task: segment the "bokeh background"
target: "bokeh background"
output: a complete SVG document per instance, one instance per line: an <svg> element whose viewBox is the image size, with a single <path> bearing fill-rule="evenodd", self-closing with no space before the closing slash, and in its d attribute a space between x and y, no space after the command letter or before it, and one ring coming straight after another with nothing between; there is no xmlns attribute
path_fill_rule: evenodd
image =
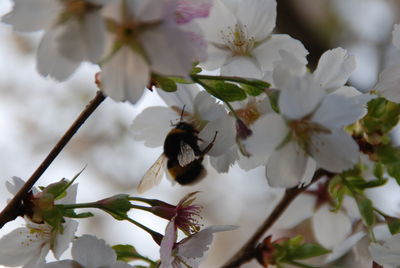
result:
<svg viewBox="0 0 400 268"><path fill-rule="evenodd" d="M0 23L0 208L4 207L9 196L3 184L13 176L27 179L87 103L95 94L94 74L98 71L98 67L84 63L68 82L58 83L37 74L35 64L35 55L42 33L21 34L13 32L9 26ZM357 69L348 83L364 91L372 89L377 80L377 74L387 66L400 62L400 52L391 45L392 24L400 22L400 0L278 0L277 32L286 33L302 41L310 53L309 60L311 68L315 66L321 54L328 49L339 46L347 49L357 58ZM130 134L130 124L137 114L149 105L164 105L157 94L147 91L137 104L117 103L108 99L101 105L40 179L37 185L45 185L63 178L70 179L85 166L87 167L78 179L78 202L89 202L120 193L135 194L136 185L145 172L162 152L162 148L148 149L140 142L136 142ZM190 187L171 186L170 181L164 180L160 186L146 193L145 197L160 199L175 204L188 192L202 191L197 201L204 206L204 225L219 224L233 224L241 227L236 231L218 234L208 258L202 267L218 267L234 253L255 230L266 217L283 194L283 189L272 189L268 186L262 167L246 173L236 166L227 174L218 174L208 165L208 176L200 183ZM94 234L104 239L110 244L133 244L140 253L154 259L159 258L158 247L146 233L126 222L117 222L107 215L95 210L96 217L80 220L78 234ZM371 194L385 211L400 216L400 187L391 181L387 186ZM130 216L162 234L167 222L144 212L134 211ZM346 267L365 267L362 262L348 264L355 257L350 253L339 261ZM24 221L20 219L6 225L0 232L1 236L22 225ZM12 0L0 0L0 17L12 8ZM307 221L292 232L305 232L312 241L312 232ZM259 267L253 262L242 267ZM290 215L284 218L290 222ZM298 211L306 211L306 206ZM68 252L63 255L68 258Z"/></svg>

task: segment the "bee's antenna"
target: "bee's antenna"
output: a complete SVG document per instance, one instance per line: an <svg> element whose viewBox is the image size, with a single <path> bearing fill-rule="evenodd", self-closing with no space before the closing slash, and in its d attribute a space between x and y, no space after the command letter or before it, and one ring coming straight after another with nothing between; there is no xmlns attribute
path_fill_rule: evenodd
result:
<svg viewBox="0 0 400 268"><path fill-rule="evenodd" d="M184 121L183 120L183 118L184 110L186 105L183 105L181 114L180 118L180 122Z"/></svg>

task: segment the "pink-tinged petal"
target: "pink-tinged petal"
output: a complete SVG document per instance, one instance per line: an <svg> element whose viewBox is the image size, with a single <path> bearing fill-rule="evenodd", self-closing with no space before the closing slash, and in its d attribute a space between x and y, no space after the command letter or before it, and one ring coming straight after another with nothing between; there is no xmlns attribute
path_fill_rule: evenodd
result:
<svg viewBox="0 0 400 268"><path fill-rule="evenodd" d="M349 218L343 211L339 211L335 213L331 212L328 204L321 206L315 213L312 219L312 224L315 237L320 244L325 247L329 249L333 248L340 243L344 241L351 231L351 226L352 224Z"/></svg>
<svg viewBox="0 0 400 268"><path fill-rule="evenodd" d="M227 63L221 67L221 71L220 71L222 75L231 76L238 76L247 78L251 78L260 79L263 77L263 73L261 67L256 59L252 58L253 57L241 56L233 56Z"/></svg>
<svg viewBox="0 0 400 268"><path fill-rule="evenodd" d="M312 121L316 122L322 125L330 127L339 128L349 125L353 123L363 117L367 113L366 104L376 96L369 94L361 94L360 92L358 96L350 97L344 95L339 92L335 91L325 97L318 108L315 112L312 117Z"/></svg>
<svg viewBox="0 0 400 268"><path fill-rule="evenodd" d="M96 64L99 60L103 53L105 42L105 24L100 12L88 12L81 20L76 19L72 19L63 24L63 29L58 38L58 43L60 51L60 54L74 62L89 61Z"/></svg>
<svg viewBox="0 0 400 268"><path fill-rule="evenodd" d="M277 35L273 35L266 41L261 44L253 50L252 54L257 60L264 71L272 71L274 62L281 60L280 50L287 51L291 53L296 59L304 65L307 63L306 56L308 52L300 41L294 39L288 35L281 34Z"/></svg>
<svg viewBox="0 0 400 268"><path fill-rule="evenodd" d="M55 23L58 15L62 8L61 4L57 1L51 0L32 0L28 1L22 0L14 0L14 6L12 11L1 18L2 22L12 25L15 31L29 32L46 29L50 28L51 25Z"/></svg>
<svg viewBox="0 0 400 268"><path fill-rule="evenodd" d="M174 258L172 255L172 250L177 238L177 230L175 226L173 221L170 221L167 226L166 229L164 237L161 242L160 249L160 259L161 263L160 268L170 268L171 263L172 263Z"/></svg>
<svg viewBox="0 0 400 268"><path fill-rule="evenodd" d="M189 39L187 33L178 28L176 25L164 23L157 27L147 31L144 31L140 36L141 43L144 44L144 49L149 59L152 71L163 75L178 76L188 76L192 67L192 65L195 59L195 53L193 45Z"/></svg>
<svg viewBox="0 0 400 268"><path fill-rule="evenodd" d="M279 98L279 102L280 112L284 115L290 119L298 119L310 114L314 111L321 101L325 94L324 90L318 86L316 82L311 75L307 73L302 77L293 76L290 80L286 82L286 88L280 88L281 90Z"/></svg>
<svg viewBox="0 0 400 268"><path fill-rule="evenodd" d="M78 262L81 266L86 267L105 267L110 266L114 264L117 257L115 251L111 247L107 245L103 239L99 239L94 236L90 235L84 235L76 240L73 244L71 251L74 260Z"/></svg>
<svg viewBox="0 0 400 268"><path fill-rule="evenodd" d="M67 268L80 267L79 263L76 262L72 260L63 260L61 261L53 262L45 264L44 267L45 268Z"/></svg>
<svg viewBox="0 0 400 268"><path fill-rule="evenodd" d="M336 129L332 128L329 134L319 133L321 134L314 134L311 138L311 145L309 149L310 153L317 162L318 166L329 171L334 172L341 172L351 168L357 163L359 155L359 149L358 145L344 130L340 129Z"/></svg>
<svg viewBox="0 0 400 268"><path fill-rule="evenodd" d="M286 123L280 115L274 113L270 113L265 115L261 117L256 121L252 127L253 134L243 141L244 146L247 150L252 156L264 159L264 163L266 163L270 155L278 146L285 138L288 133L288 129Z"/></svg>
<svg viewBox="0 0 400 268"><path fill-rule="evenodd" d="M376 84L374 88L382 94L382 96L393 102L399 103L400 101L400 65L394 65L382 71L379 75L378 83Z"/></svg>
<svg viewBox="0 0 400 268"><path fill-rule="evenodd" d="M204 18L209 16L210 10L213 4L211 0L179 0L177 5L176 12L176 17L175 21L179 24L184 24L189 22L196 18Z"/></svg>
<svg viewBox="0 0 400 268"><path fill-rule="evenodd" d="M325 90L329 91L335 90L344 85L356 67L356 62L354 56L348 54L347 51L339 47L335 49L329 50L322 55L318 63L317 69L315 70L314 75L316 79Z"/></svg>
<svg viewBox="0 0 400 268"><path fill-rule="evenodd" d="M395 23L394 28L392 32L392 41L394 46L398 49L400 49L400 24L396 24Z"/></svg>
<svg viewBox="0 0 400 268"><path fill-rule="evenodd" d="M209 247L212 242L214 233L218 232L229 231L234 230L238 228L238 226L228 225L223 225L219 226L211 226L204 229L199 232L180 241L177 247L177 255L183 258L188 259L195 259L204 257L205 253L208 251Z"/></svg>
<svg viewBox="0 0 400 268"><path fill-rule="evenodd" d="M211 156L219 156L225 153L235 144L235 140L236 134L235 126L232 119L229 115L226 114L215 120L208 122L207 124L199 134L199 138L205 141L200 145L201 149L205 149L216 136L215 141L213 145L208 153Z"/></svg>
<svg viewBox="0 0 400 268"><path fill-rule="evenodd" d="M145 109L133 120L130 132L132 133L135 140L144 141L144 144L149 147L158 147L163 145L165 138L169 132L173 127L170 122L176 123L177 118L179 121L179 116L176 112L169 108L165 107L153 106ZM156 125L153 120L158 120Z"/></svg>
<svg viewBox="0 0 400 268"><path fill-rule="evenodd" d="M216 157L210 157L210 164L216 169L218 173L225 173L229 172L230 167L234 164L239 157L237 151L236 146L232 146L228 151L221 155Z"/></svg>
<svg viewBox="0 0 400 268"><path fill-rule="evenodd" d="M57 39L59 35L62 30L62 26L57 26L52 29L46 32L39 45L37 57L37 68L40 74L44 76L49 76L59 81L63 81L70 77L80 65L80 62L75 62L71 61L60 54L57 45Z"/></svg>
<svg viewBox="0 0 400 268"><path fill-rule="evenodd" d="M272 0L257 0L235 1L229 1L223 1L227 6L234 9L234 12L241 23L243 25L250 36L255 38L256 41L262 41L269 36L275 27L276 15L276 1ZM236 3L233 7L232 3Z"/></svg>
<svg viewBox="0 0 400 268"><path fill-rule="evenodd" d="M274 225L274 229L282 230L283 229L290 229L294 227L302 222L306 219L310 218L314 213L316 199L316 195L307 194L305 193L296 198L286 210L283 214Z"/></svg>
<svg viewBox="0 0 400 268"><path fill-rule="evenodd" d="M49 250L50 246L49 241L45 239L41 239L41 233L31 233L30 229L26 228L18 228L7 234L0 239L0 244L2 245L0 248L0 264L8 266L21 266L26 264L30 262L38 262L43 261ZM40 257L44 257L41 260ZM43 252L46 250L45 254Z"/></svg>
<svg viewBox="0 0 400 268"><path fill-rule="evenodd" d="M152 22L162 20L170 17L174 14L170 12L175 11L176 5L176 1L164 1L160 2L159 0L150 0L146 1L136 0L131 0L127 1L120 1L127 6L127 11L140 21L148 22ZM169 9L173 8L173 10Z"/></svg>
<svg viewBox="0 0 400 268"><path fill-rule="evenodd" d="M274 187L278 187L291 188L298 185L302 181L307 169L308 157L304 151L299 147L297 143L290 141L281 148L274 152L269 159L266 168L266 176L270 186Z"/></svg>
<svg viewBox="0 0 400 268"><path fill-rule="evenodd" d="M102 72L101 74L103 87L102 90L105 94L117 101L124 101L126 100L132 103L136 103L141 96L150 79L150 72L149 67L143 57L129 48L124 46L117 51L102 67Z"/></svg>
<svg viewBox="0 0 400 268"><path fill-rule="evenodd" d="M200 61L200 62L208 60L207 59L207 50L208 44L203 35L203 33L201 29L197 23L193 22L192 23L188 23L183 25L180 25L180 27L186 34L193 48L194 52L194 57L195 61Z"/></svg>
<svg viewBox="0 0 400 268"><path fill-rule="evenodd" d="M56 236L53 243L52 250L56 258L59 259L64 251L69 248L69 245L74 238L78 226L78 222L74 220L66 220L66 223L63 225L64 227L63 233L61 234L56 235Z"/></svg>

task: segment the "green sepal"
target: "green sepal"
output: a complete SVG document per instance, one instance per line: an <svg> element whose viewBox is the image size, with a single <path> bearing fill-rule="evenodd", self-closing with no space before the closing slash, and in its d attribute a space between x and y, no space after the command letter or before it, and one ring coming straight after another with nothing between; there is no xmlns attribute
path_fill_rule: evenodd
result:
<svg viewBox="0 0 400 268"><path fill-rule="evenodd" d="M335 205L333 209L332 208L332 212L336 212L340 210L342 206L344 198L344 197L348 191L347 187L342 183L342 178L339 176L335 176L329 181L328 188L328 192L333 200L335 201Z"/></svg>
<svg viewBox="0 0 400 268"><path fill-rule="evenodd" d="M356 197L356 201L362 218L363 223L367 226L373 226L375 223L376 218L374 212L373 204L372 201L363 195L359 195Z"/></svg>
<svg viewBox="0 0 400 268"><path fill-rule="evenodd" d="M292 249L290 249L287 255L287 258L293 260L298 260L311 258L327 254L331 252L331 251L315 243L305 243L303 244L298 246Z"/></svg>
<svg viewBox="0 0 400 268"><path fill-rule="evenodd" d="M159 75L153 75L153 79L154 81L157 85L157 87L167 92L175 92L178 88L178 86L176 84L176 82L168 77L163 76Z"/></svg>
<svg viewBox="0 0 400 268"><path fill-rule="evenodd" d="M400 233L400 219L398 218L393 217L389 216L384 216L385 219L389 230L392 235L394 235Z"/></svg>
<svg viewBox="0 0 400 268"><path fill-rule="evenodd" d="M94 215L93 213L89 212L77 213L72 209L63 209L62 212L63 216L70 218L84 218L93 217Z"/></svg>
<svg viewBox="0 0 400 268"><path fill-rule="evenodd" d="M128 217L127 213L131 208L131 204L129 200L129 195L125 194L119 194L108 198L97 201L96 203L100 209L101 209L108 213L112 216L118 220L122 220Z"/></svg>

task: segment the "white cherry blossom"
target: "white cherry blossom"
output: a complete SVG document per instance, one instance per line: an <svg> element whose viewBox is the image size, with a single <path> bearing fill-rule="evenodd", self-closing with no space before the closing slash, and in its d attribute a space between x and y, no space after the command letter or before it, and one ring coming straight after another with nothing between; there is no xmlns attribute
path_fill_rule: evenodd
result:
<svg viewBox="0 0 400 268"><path fill-rule="evenodd" d="M115 251L111 247L107 245L103 239L99 239L94 236L90 235L83 235L83 236L74 241L71 252L73 260L65 260L54 262L49 263L44 266L44 268L72 268L76 267L95 268L131 268L132 266L124 262L118 261L116 259L117 257Z"/></svg>
<svg viewBox="0 0 400 268"><path fill-rule="evenodd" d="M42 268L45 262L45 258L50 250L54 253L55 258L59 259L63 253L68 247L74 236L78 226L78 221L68 219L62 224L63 230L54 231L52 226L46 223L39 224L34 222L25 215L25 227L21 227L14 230L4 236L0 239L0 264L13 267L18 266L22 266L25 268ZM74 184L68 188L66 196L56 201L59 204L66 203L70 204L75 202L78 184ZM13 183L6 182L6 186L11 194L15 195L25 182L21 179L17 177L12 177ZM31 192L35 195L41 193L34 187Z"/></svg>
<svg viewBox="0 0 400 268"><path fill-rule="evenodd" d="M29 1L19 0L15 0L13 10L2 18L3 22L11 24L16 31L27 32L42 30L46 31L39 46L37 57L37 66L38 70L42 75L51 77L61 81L66 80L79 66L82 61L89 61L93 63L98 63L103 52L105 33L105 25L102 17L100 13L102 8L110 0L69 0L65 1L59 0L33 0Z"/></svg>
<svg viewBox="0 0 400 268"><path fill-rule="evenodd" d="M161 242L160 249L161 268L184 268L188 267L195 268L199 267L207 252L213 239L214 233L218 232L234 230L237 226L228 225L214 226L210 226L192 235L185 238L178 242L176 242L177 238L177 230L172 221L166 227L165 235Z"/></svg>
<svg viewBox="0 0 400 268"><path fill-rule="evenodd" d="M376 243L371 243L369 247L370 252L374 261L379 264L385 267L390 268L388 267L395 268L400 265L400 234L396 234L388 239L382 244Z"/></svg>
<svg viewBox="0 0 400 268"><path fill-rule="evenodd" d="M276 1L272 0L252 0L242 1L216 0L208 18L200 22L206 38L208 42L208 60L201 64L205 69L210 70L221 68L221 74L228 75L255 78L262 78L266 72L271 72L273 68L273 62L280 59L279 50L285 50L290 51L301 62L306 63L305 57L308 53L302 44L298 41L285 34L271 34L275 26L276 14Z"/></svg>
<svg viewBox="0 0 400 268"><path fill-rule="evenodd" d="M259 156L270 156L266 168L266 175L271 187L293 187L300 183L308 184L317 166L332 172L339 172L351 168L358 160L358 144L342 129L347 125L351 124L366 114L366 104L373 96L361 94L355 88L343 86L354 67L354 59L348 56L345 50L339 48L325 52L322 56L314 74L306 73L299 75L284 67L276 68L273 73L274 83L280 91L278 103L280 114L272 113L267 114L258 120L254 125L254 133L246 142L246 147L250 153ZM328 72L328 65L333 71Z"/></svg>
<svg viewBox="0 0 400 268"><path fill-rule="evenodd" d="M142 96L144 88L149 84L152 72L162 75L187 76L195 59L194 49L195 45L190 39L189 34L182 29L175 21L177 4L177 0L167 1L151 0L147 1L127 0L117 0L110 4L105 11L109 33L107 40L108 45L101 65L102 73L102 88L105 94L117 101L127 101L134 103Z"/></svg>

